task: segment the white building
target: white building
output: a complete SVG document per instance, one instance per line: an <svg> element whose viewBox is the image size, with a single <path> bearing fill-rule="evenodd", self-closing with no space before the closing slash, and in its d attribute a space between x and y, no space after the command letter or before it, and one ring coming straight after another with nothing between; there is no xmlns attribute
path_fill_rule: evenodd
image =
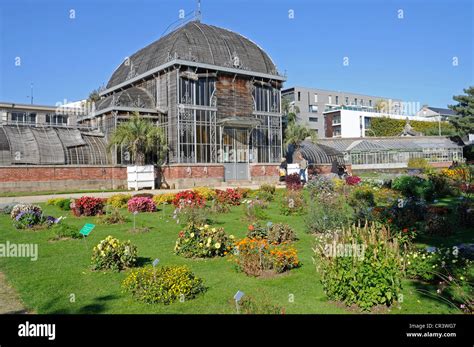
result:
<svg viewBox="0 0 474 347"><path fill-rule="evenodd" d="M415 116L409 116L397 114L393 114L381 113L373 111L367 111L366 109L349 106L343 106L336 109L324 112L325 132L325 137L328 138L339 137L346 138L363 137L370 136L370 127L371 119L383 117L402 120L419 121L434 122L438 122L438 119L434 118Z"/></svg>

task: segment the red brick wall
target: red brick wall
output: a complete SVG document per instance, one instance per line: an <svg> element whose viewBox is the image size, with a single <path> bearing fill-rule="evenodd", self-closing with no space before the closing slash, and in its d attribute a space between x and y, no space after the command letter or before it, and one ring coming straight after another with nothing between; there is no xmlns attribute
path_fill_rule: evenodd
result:
<svg viewBox="0 0 474 347"><path fill-rule="evenodd" d="M250 164L250 172L251 178L262 177L272 177L279 178L279 165L277 164Z"/></svg>
<svg viewBox="0 0 474 347"><path fill-rule="evenodd" d="M76 166L67 167L63 166L37 166L33 167L29 166L13 167L0 167L0 182L4 182L39 181L39 182L50 181L79 180L108 180L112 179L119 180L126 180L127 176L126 167L98 167Z"/></svg>
<svg viewBox="0 0 474 347"><path fill-rule="evenodd" d="M200 165L192 164L188 165L184 164L178 164L171 166L167 166L162 169L162 172L165 179L173 179L196 178L224 178L224 165Z"/></svg>

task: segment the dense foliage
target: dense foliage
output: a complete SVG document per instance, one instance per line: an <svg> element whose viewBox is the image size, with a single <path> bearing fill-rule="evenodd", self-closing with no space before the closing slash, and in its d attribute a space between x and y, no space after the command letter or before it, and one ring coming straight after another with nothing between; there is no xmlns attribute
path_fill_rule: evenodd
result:
<svg viewBox="0 0 474 347"><path fill-rule="evenodd" d="M132 270L122 283L122 287L125 291L130 293L136 300L150 304L162 303L163 304L170 304L178 300L183 301L193 299L199 294L205 291L206 289L201 278L197 277L185 266L169 266L156 268L148 266L143 268Z"/></svg>

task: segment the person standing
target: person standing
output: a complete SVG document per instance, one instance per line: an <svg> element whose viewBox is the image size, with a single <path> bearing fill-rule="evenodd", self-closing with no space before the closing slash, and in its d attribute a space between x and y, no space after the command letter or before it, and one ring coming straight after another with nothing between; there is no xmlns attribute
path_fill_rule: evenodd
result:
<svg viewBox="0 0 474 347"><path fill-rule="evenodd" d="M306 175L306 171L308 164L307 160L301 155L300 156L301 159L299 164L300 166L300 179L304 182L302 183L306 183L307 180Z"/></svg>
<svg viewBox="0 0 474 347"><path fill-rule="evenodd" d="M286 158L283 157L281 160L280 167L280 171L279 169L280 175L279 173L280 182L284 181L286 180L288 164Z"/></svg>

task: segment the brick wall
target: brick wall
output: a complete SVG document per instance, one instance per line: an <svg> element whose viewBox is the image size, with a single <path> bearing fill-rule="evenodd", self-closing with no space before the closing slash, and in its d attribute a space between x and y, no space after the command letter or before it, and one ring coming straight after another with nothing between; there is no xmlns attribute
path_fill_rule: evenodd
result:
<svg viewBox="0 0 474 347"><path fill-rule="evenodd" d="M0 191L44 191L49 190L53 191L77 189L114 189L126 187L126 177L127 179L126 167L102 166L104 167L88 166L5 166L0 168Z"/></svg>

